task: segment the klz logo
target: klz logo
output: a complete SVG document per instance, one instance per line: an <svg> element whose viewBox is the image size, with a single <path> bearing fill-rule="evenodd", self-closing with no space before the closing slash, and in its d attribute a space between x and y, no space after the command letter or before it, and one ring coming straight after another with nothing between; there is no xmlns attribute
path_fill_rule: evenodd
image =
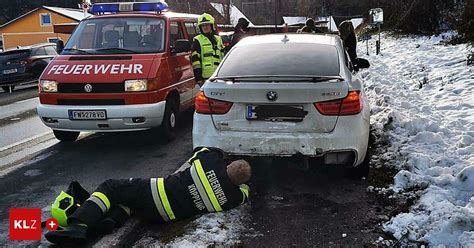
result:
<svg viewBox="0 0 474 248"><path fill-rule="evenodd" d="M37 208L38 209L15 209L11 208L10 211L9 227L10 235L10 240L40 240L42 232L41 231L41 209Z"/></svg>

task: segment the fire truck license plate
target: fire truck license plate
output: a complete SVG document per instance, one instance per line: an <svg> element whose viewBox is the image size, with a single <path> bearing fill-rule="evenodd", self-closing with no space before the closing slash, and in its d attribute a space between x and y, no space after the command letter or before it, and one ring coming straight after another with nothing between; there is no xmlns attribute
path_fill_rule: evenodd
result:
<svg viewBox="0 0 474 248"><path fill-rule="evenodd" d="M107 119L106 111L104 110L69 110L69 119L74 120L103 120Z"/></svg>

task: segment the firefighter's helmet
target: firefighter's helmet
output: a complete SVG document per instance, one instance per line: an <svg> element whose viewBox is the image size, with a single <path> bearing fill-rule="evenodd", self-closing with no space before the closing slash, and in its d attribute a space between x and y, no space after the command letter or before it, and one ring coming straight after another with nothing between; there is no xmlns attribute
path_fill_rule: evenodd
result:
<svg viewBox="0 0 474 248"><path fill-rule="evenodd" d="M76 181L71 182L71 183L66 191L62 191L57 197L51 207L51 216L57 220L59 225L64 227L68 225L67 221L69 216L88 198L90 194Z"/></svg>
<svg viewBox="0 0 474 248"><path fill-rule="evenodd" d="M198 26L204 25L205 24L209 24L213 26L214 26L215 22L215 20L213 16L207 13L203 13L203 14L199 16L198 21Z"/></svg>

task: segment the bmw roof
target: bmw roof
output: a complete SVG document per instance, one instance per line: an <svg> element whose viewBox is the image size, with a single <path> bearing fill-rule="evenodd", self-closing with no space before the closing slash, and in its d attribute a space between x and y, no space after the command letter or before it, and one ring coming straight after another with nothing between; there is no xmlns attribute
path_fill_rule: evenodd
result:
<svg viewBox="0 0 474 248"><path fill-rule="evenodd" d="M312 43L326 45L336 45L339 39L337 35L321 34L322 35L316 34L306 34L284 33L279 34L274 34L262 35L250 36L243 39L236 46L241 46L257 44L274 43Z"/></svg>

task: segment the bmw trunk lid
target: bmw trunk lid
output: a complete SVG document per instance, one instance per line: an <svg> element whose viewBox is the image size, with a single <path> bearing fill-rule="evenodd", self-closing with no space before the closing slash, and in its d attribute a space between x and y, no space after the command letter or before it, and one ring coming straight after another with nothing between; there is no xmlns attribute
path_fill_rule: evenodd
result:
<svg viewBox="0 0 474 248"><path fill-rule="evenodd" d="M212 120L216 129L223 131L273 132L307 132L326 133L331 132L335 127L339 116L327 116L320 113L313 103L345 98L348 94L348 85L344 80L336 79L329 79L322 82L309 82L308 80L300 82L260 82L256 81L236 82L235 83L219 81L211 82L207 82L203 88L205 96L212 99L234 103L231 108L226 114L212 114Z"/></svg>

